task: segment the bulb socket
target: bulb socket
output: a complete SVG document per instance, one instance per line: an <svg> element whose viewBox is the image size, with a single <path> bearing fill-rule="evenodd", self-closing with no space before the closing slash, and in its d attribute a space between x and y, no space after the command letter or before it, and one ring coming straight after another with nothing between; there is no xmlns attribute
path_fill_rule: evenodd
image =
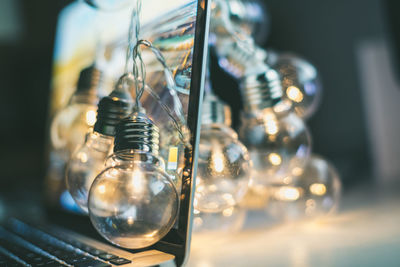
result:
<svg viewBox="0 0 400 267"><path fill-rule="evenodd" d="M116 128L116 132L114 142L114 152L117 152L125 150L138 150L151 153L158 156L159 148L159 139L160 137L158 128L151 119L149 119L144 113L136 112L126 118L121 120L118 124Z"/></svg>
<svg viewBox="0 0 400 267"><path fill-rule="evenodd" d="M102 81L103 77L103 73L98 69L96 68L94 64L84 69L80 72L80 73L77 85L77 88L76 93L81 93L97 95L97 89Z"/></svg>
<svg viewBox="0 0 400 267"><path fill-rule="evenodd" d="M124 86L124 75L119 81L114 89L109 96L103 97L100 101L98 105L97 115L97 119L94 127L94 131L109 136L114 136L115 134L117 124L124 118L128 116L131 112L133 105L133 101L131 96L129 92Z"/></svg>
<svg viewBox="0 0 400 267"><path fill-rule="evenodd" d="M231 111L230 107L213 94L212 93L208 93L204 98L203 102L202 111L202 125L218 123L224 124L228 126L231 126Z"/></svg>
<svg viewBox="0 0 400 267"><path fill-rule="evenodd" d="M263 72L246 75L241 81L240 87L244 98L244 108L245 112L250 113L268 108L273 107L282 101L282 96L283 94L281 82L279 75L275 70L269 68Z"/></svg>

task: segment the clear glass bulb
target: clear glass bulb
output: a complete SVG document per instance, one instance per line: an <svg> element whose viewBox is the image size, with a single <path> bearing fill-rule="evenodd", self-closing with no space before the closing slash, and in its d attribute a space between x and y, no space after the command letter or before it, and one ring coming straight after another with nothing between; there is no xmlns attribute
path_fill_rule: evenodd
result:
<svg viewBox="0 0 400 267"><path fill-rule="evenodd" d="M279 184L288 176L295 175L301 172L309 157L311 150L311 139L309 131L303 121L293 113L283 114L278 115L269 108L266 108L254 116L248 117L243 117L240 133L241 139L249 150L250 156L253 164L252 185L267 185L276 183Z"/></svg>
<svg viewBox="0 0 400 267"><path fill-rule="evenodd" d="M81 209L87 213L88 209L87 205L90 186L95 178L104 168L105 161L112 151L114 137L103 135L96 132L91 132L87 134L85 143L77 150L72 155L66 169L66 185L72 197Z"/></svg>
<svg viewBox="0 0 400 267"><path fill-rule="evenodd" d="M322 89L318 72L312 64L299 56L288 53L281 53L267 58L267 62L278 72L281 78L283 94L283 98L291 101L295 112L299 116L306 119L310 117L314 114L318 107L321 99Z"/></svg>
<svg viewBox="0 0 400 267"><path fill-rule="evenodd" d="M166 235L173 225L177 216L179 199L177 191L170 178L162 168L163 164L161 159L151 154L124 150L114 154L108 162L112 167L108 167L97 176L91 187L89 195L89 213L91 221L98 232L107 240L119 246L134 249L147 247L157 242Z"/></svg>
<svg viewBox="0 0 400 267"><path fill-rule="evenodd" d="M97 108L96 104L90 101L86 101L82 98L78 101L73 97L69 104L64 108L57 112L51 124L51 130L50 135L52 146L55 150L59 151L65 160L67 161L73 151L84 142L85 136L96 121L96 112Z"/></svg>
<svg viewBox="0 0 400 267"><path fill-rule="evenodd" d="M293 179L293 182L280 186L270 187L270 200L267 209L268 213L277 218L287 220L292 220L302 218L313 218L329 214L335 211L339 205L341 190L341 183L339 175L334 166L320 156L312 155L300 176Z"/></svg>
<svg viewBox="0 0 400 267"><path fill-rule="evenodd" d="M231 128L221 124L202 125L200 138L195 198L194 203L196 209L203 212L220 212L237 204L244 196L247 190L250 176L250 158L246 148L238 139L237 135Z"/></svg>

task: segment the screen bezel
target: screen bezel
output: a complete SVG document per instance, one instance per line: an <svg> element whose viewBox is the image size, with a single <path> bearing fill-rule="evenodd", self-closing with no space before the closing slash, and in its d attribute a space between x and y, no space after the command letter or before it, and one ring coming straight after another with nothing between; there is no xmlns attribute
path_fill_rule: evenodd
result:
<svg viewBox="0 0 400 267"><path fill-rule="evenodd" d="M181 198L177 229L171 229L169 233L160 241L153 246L153 248L175 255L175 261L178 266L182 266L189 256L193 211L193 200L195 189L195 181L197 165L197 153L200 136L201 120L201 105L203 97L204 84L206 68L206 63L208 48L208 40L210 13L210 1L206 0L197 0L197 12L195 30L190 91L187 121L191 134L191 139L192 151L185 151L185 165L182 179Z"/></svg>

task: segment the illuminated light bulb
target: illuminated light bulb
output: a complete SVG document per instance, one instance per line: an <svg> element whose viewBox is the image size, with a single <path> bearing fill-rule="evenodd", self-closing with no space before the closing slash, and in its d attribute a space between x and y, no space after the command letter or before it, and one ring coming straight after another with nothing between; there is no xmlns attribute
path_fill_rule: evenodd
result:
<svg viewBox="0 0 400 267"><path fill-rule="evenodd" d="M159 156L159 131L156 125L144 114L136 112L129 117L122 120L117 126L114 144L114 153L107 161L107 167L96 178L91 187L89 195L89 213L91 221L96 230L106 239L114 244L125 248L136 249L147 247L157 242L167 234L174 224L177 215L179 199L177 191L170 177L164 170L164 163Z"/></svg>
<svg viewBox="0 0 400 267"><path fill-rule="evenodd" d="M202 127L200 137L198 167L196 182L195 204L195 208L202 212L221 212L235 205L240 202L247 190L250 177L250 159L246 147L239 141L236 133L226 124L226 119L230 119L230 114L227 114L227 106L225 105L212 94L207 94L203 103Z"/></svg>
<svg viewBox="0 0 400 267"><path fill-rule="evenodd" d="M339 204L341 191L341 182L338 174L334 167L327 161L320 156L312 155L304 168L303 173L298 177L294 179L292 183L286 186L274 186L270 187L271 196L268 204L266 208L268 213L277 218L288 220L292 220L304 218L314 218L332 213L336 210Z"/></svg>
<svg viewBox="0 0 400 267"><path fill-rule="evenodd" d="M268 185L274 183L280 183L283 178L293 175L293 172L298 172L298 168L302 168L306 163L311 151L311 140L309 131L304 123L295 113L291 112L293 106L284 98L279 75L276 71L270 68L264 63L260 63L257 68L249 68L241 81L240 87L244 98L244 112L242 118L242 124L239 131L240 137L243 142L249 150L254 168L254 172L252 176L253 184L261 184Z"/></svg>
<svg viewBox="0 0 400 267"><path fill-rule="evenodd" d="M253 163L254 169L252 177L253 182L260 185L281 184L286 177L299 174L306 163L309 157L311 150L311 138L308 130L302 120L292 113L280 117L267 108L252 115L244 114L240 131L240 135L242 140L248 149Z"/></svg>
<svg viewBox="0 0 400 267"><path fill-rule="evenodd" d="M279 54L279 52L276 57L267 58L267 62L278 72L281 78L284 93L284 97L292 102L294 110L298 116L306 119L312 116L317 109L320 102L322 92L322 88L318 74L318 72L312 64L299 56L288 53Z"/></svg>
<svg viewBox="0 0 400 267"><path fill-rule="evenodd" d="M54 150L58 151L61 157L66 161L67 161L73 151L84 142L86 134L92 126L93 127L96 120L96 111L99 91L102 81L102 73L93 65L82 70L80 75L76 90L65 107L57 112L52 121L50 128L50 134L51 144Z"/></svg>
<svg viewBox="0 0 400 267"><path fill-rule="evenodd" d="M129 115L133 102L128 90L125 86L129 80L133 81L129 75L124 75L118 82L114 91L109 96L102 98L98 105L97 118L93 131L87 134L86 140L82 146L73 153L68 163L66 170L66 182L67 188L73 198L78 205L84 212L88 211L87 205L89 189L94 179L104 168L105 161L112 151L116 124L123 118ZM89 118L93 119L91 114Z"/></svg>

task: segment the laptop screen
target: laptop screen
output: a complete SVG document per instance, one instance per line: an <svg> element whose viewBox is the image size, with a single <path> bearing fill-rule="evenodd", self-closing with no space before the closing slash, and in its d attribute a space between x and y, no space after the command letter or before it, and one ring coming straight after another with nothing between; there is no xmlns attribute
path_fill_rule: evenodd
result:
<svg viewBox="0 0 400 267"><path fill-rule="evenodd" d="M48 167L46 181L46 191L48 203L66 211L84 215L74 201L65 186L65 169L72 154L85 140L85 136L92 128L96 121L97 104L100 98L109 94L118 80L127 70L131 71L132 62L127 60L128 34L132 11L131 1L115 1L113 5L105 1L75 1L64 8L59 15L54 52L52 86L49 121ZM191 149L187 149L178 138L179 134L173 126L173 118L166 113L160 102L174 110L177 105L176 100L168 89L164 67L158 61L150 49L142 49L142 56L146 71L145 82L160 98L158 102L147 90L143 94L141 102L147 114L159 129L160 135L159 154L165 162L165 171L169 174L178 177L175 183L180 198L179 213L173 229L159 242L154 247L173 254L177 257L177 261L183 261L188 248L188 242L190 238L190 223L195 166L199 124L199 107L201 103L208 29L208 0L148 0L142 1L139 38L147 40L160 50L166 65L171 72L175 81L175 92L178 97L187 125ZM89 79L90 93L83 97L78 93L80 85L85 84L85 80ZM94 66L96 70L94 77L84 77L83 69ZM177 114L171 114L178 120Z"/></svg>

